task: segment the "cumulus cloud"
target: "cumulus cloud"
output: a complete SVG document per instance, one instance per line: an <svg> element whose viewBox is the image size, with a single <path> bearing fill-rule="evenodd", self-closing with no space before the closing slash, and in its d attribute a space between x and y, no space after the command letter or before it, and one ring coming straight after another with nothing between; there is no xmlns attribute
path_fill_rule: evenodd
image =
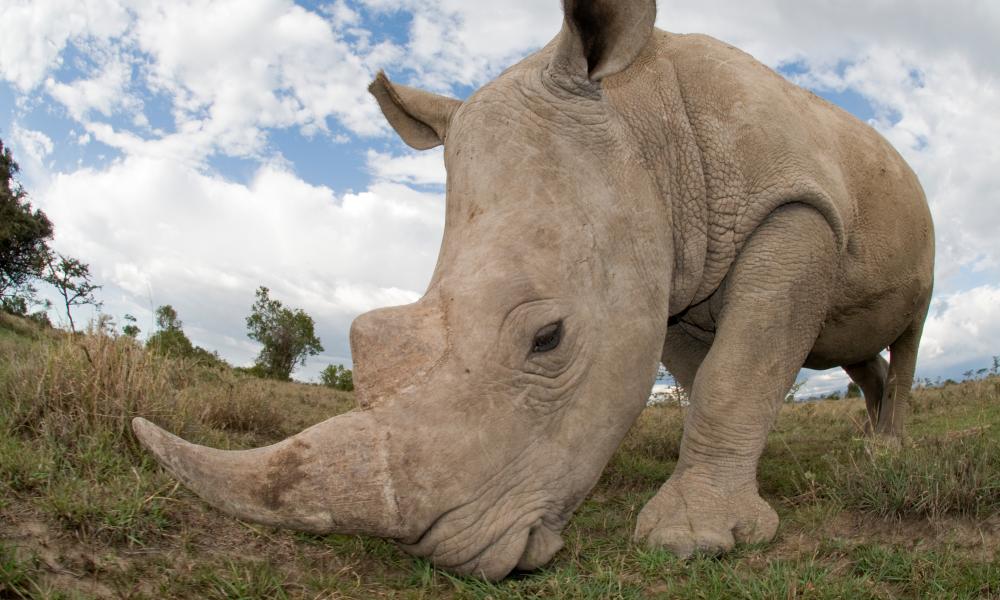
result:
<svg viewBox="0 0 1000 600"><path fill-rule="evenodd" d="M446 172L444 166L443 151L439 148L434 150L419 152L413 152L403 155L393 155L372 150L367 151L367 163L369 171L377 180L381 180L420 185L444 185L446 181Z"/></svg>
<svg viewBox="0 0 1000 600"><path fill-rule="evenodd" d="M264 165L248 185L234 183L171 161L132 156L104 170L85 169L55 176L50 187L38 196L39 204L58 225L58 249L85 258L94 268L96 279L107 286L110 314L149 314L153 306L170 303L178 310L194 340L239 363L253 358L253 347L245 338L245 322L256 286L270 286L273 296L314 316L330 360L349 362L347 335L349 323L357 314L380 306L413 302L424 290L434 266L444 219L443 196L419 192L395 183L376 183L364 192L339 196L326 187L310 185L279 167Z"/></svg>
<svg viewBox="0 0 1000 600"><path fill-rule="evenodd" d="M130 61L120 56L107 58L96 70L91 78L82 78L69 82L59 81L52 77L46 78L45 87L48 93L65 107L71 116L78 121L86 122L92 111L109 118L117 110L137 111L141 106L141 102L128 91L133 66Z"/></svg>
<svg viewBox="0 0 1000 600"><path fill-rule="evenodd" d="M54 146L52 140L43 132L24 128L16 125L12 132L14 142L26 155L31 160L40 163L53 152Z"/></svg>
<svg viewBox="0 0 1000 600"><path fill-rule="evenodd" d="M0 7L0 20L3 24L3 35L0 39L0 76L14 84L22 91L27 92L42 82L48 72L62 63L62 53L69 42L86 40L101 47L107 47L112 39L123 34L130 22L126 5L115 0L9 0Z"/></svg>
<svg viewBox="0 0 1000 600"><path fill-rule="evenodd" d="M380 130L377 109L367 96L364 84L371 76L363 60L338 35L330 21L287 0L267 0L249 3L232 0L192 0L184 2L143 3L138 9L134 32L138 47L153 58L146 73L153 88L170 94L174 98L175 118L182 123L211 132L221 146L238 154L254 150L241 132L248 128L301 127L307 132L327 129L326 118L334 118L350 131L369 135Z"/></svg>
<svg viewBox="0 0 1000 600"><path fill-rule="evenodd" d="M399 53L391 42L372 43L367 37L351 45L341 30L356 26L358 16L343 2L332 5L326 14L306 10L288 0L261 0L249 3L232 0L197 0L142 2L127 0L91 0L81 3L44 0L33 2L15 2L1 9L6 35L0 39L0 76L27 93L43 85L44 91L101 141L128 153L198 162L215 153L265 158L269 130L295 128L305 135L339 135L339 129L365 136L386 131L376 106L366 93L365 83L371 79L375 63L389 62ZM140 94L165 100L174 126L164 131L142 129L150 120ZM80 54L72 74L59 69L70 46ZM131 132L107 118L120 113L141 129Z"/></svg>
<svg viewBox="0 0 1000 600"><path fill-rule="evenodd" d="M412 80L423 86L444 91L457 85L477 86L525 55L529 50L540 47L552 39L559 30L562 18L559 2L540 2L536 0L513 0L506 2L469 2L462 0L359 0L367 9L378 12L405 10L413 14L403 65L412 71Z"/></svg>
<svg viewBox="0 0 1000 600"><path fill-rule="evenodd" d="M804 370L797 380L803 384L796 394L797 398L805 398L828 395L833 392L844 393L850 381L848 375L840 368L820 372Z"/></svg>
<svg viewBox="0 0 1000 600"><path fill-rule="evenodd" d="M1000 286L984 285L972 289L939 296L933 302L925 325L919 353L918 372L940 372L953 368L986 367L988 357L1000 355Z"/></svg>

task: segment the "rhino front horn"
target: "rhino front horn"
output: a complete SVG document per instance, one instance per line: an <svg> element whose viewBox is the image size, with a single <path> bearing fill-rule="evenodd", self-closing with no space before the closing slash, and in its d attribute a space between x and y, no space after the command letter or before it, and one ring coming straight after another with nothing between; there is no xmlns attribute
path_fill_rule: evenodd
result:
<svg viewBox="0 0 1000 600"><path fill-rule="evenodd" d="M315 533L365 534L393 538L401 536L402 526L387 461L386 435L369 412L352 412L331 418L277 444L252 450L227 451L191 444L142 418L133 419L133 428L138 439L172 474L209 504L239 519Z"/></svg>

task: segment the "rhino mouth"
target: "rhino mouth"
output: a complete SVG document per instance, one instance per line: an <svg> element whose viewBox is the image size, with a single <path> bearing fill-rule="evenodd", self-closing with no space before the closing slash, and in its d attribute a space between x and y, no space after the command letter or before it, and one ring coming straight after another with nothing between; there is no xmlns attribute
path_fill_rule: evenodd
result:
<svg viewBox="0 0 1000 600"><path fill-rule="evenodd" d="M515 569L529 571L544 565L563 547L563 541L558 532L562 527L553 523L538 511L523 512L521 517L507 520L506 527L490 519L470 519L460 507L442 515L414 544L401 543L402 550L415 556L427 558L437 566L461 575L472 575L498 581ZM480 523L488 524L479 528Z"/></svg>

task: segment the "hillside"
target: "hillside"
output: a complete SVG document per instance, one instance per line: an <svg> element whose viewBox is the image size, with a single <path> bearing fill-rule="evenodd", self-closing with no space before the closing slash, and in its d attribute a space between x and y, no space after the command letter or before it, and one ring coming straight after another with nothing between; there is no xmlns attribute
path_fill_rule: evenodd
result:
<svg viewBox="0 0 1000 600"><path fill-rule="evenodd" d="M353 395L311 385L269 382L148 354L129 339L90 335L75 338L40 330L26 322L0 315L0 597L47 598L645 598L799 598L1000 597L1000 377L917 391L912 402L908 442L899 450L863 441L859 436L864 410L861 400L823 401L785 406L760 465L761 490L783 519L775 542L738 550L722 558L700 557L685 562L629 543L637 512L672 470L677 454L684 409L673 404L647 408L564 534L567 544L546 569L493 584L443 573L398 551L391 542L356 537L303 535L240 522L213 511L172 480L137 446L129 428L130 417L140 414L193 441L230 449L267 444L353 406Z"/></svg>

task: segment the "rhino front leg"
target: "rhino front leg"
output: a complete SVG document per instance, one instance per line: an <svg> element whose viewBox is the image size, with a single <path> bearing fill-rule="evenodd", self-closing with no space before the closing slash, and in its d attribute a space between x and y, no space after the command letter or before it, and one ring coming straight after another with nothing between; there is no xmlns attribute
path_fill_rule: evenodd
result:
<svg viewBox="0 0 1000 600"><path fill-rule="evenodd" d="M750 543L772 539L779 523L775 511L759 496L756 478L757 462L765 446L767 434L788 391L821 329L837 259L836 243L827 222L813 209L793 203L774 212L752 235L722 287L722 308L716 323L716 336L695 377L678 464L671 477L639 513L635 539L686 556L695 551L718 552L731 549L736 541Z"/></svg>

